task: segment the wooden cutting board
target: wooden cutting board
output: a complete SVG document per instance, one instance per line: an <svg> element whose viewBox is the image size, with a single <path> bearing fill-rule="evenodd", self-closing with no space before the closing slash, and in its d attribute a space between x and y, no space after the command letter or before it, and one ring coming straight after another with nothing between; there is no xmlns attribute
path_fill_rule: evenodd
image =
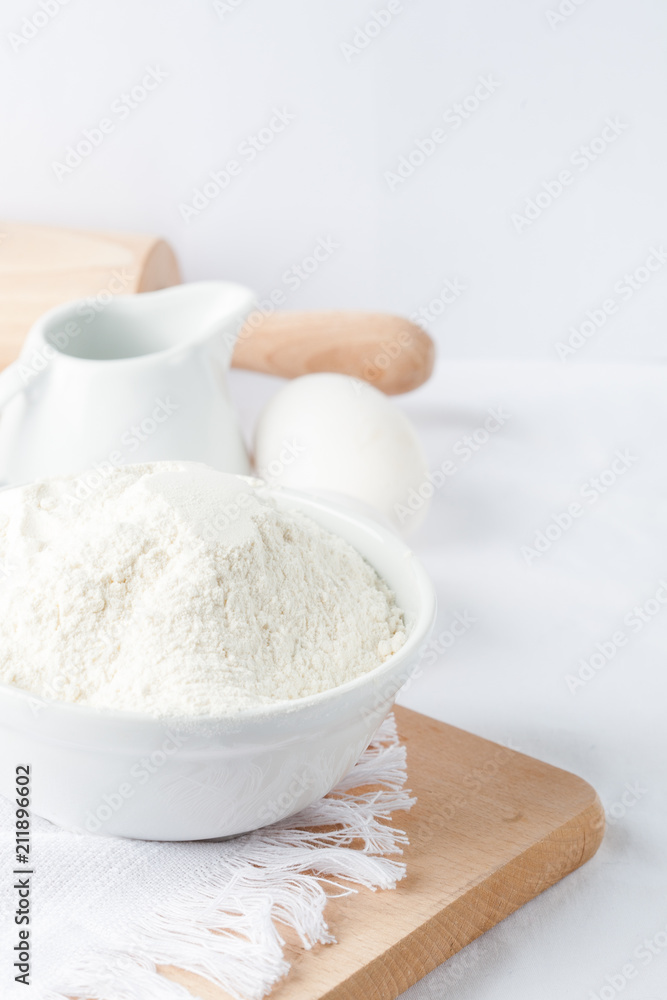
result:
<svg viewBox="0 0 667 1000"><path fill-rule="evenodd" d="M370 892L362 889L358 895L330 901L325 914L339 943L315 948L308 953L296 946L288 949L292 970L271 994L271 1000L392 1000L423 976L528 901L589 860L600 845L604 830L604 812L595 790L581 778L507 748L400 707L396 711L397 725L408 752L408 784L419 800L409 813L395 813L394 823L407 831L411 843L404 853L408 874L395 891ZM228 1000L228 995L198 977L173 969L164 969L164 975L187 986L194 996L206 1000Z"/></svg>

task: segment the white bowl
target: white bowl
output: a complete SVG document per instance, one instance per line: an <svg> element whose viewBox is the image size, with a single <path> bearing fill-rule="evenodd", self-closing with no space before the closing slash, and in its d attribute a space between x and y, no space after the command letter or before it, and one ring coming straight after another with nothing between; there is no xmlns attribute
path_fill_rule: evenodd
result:
<svg viewBox="0 0 667 1000"><path fill-rule="evenodd" d="M159 720L144 714L108 710L39 699L22 689L0 684L0 793L15 799L15 765L30 764L33 812L62 826L88 832L137 838L174 841L227 837L262 827L295 813L331 790L353 766L390 710L399 689L409 677L434 624L436 602L433 587L415 556L393 533L369 519L321 499L286 490L272 490L272 494L281 508L300 510L353 545L386 580L406 614L409 634L404 646L380 666L350 682L323 693L224 718L206 716Z"/></svg>

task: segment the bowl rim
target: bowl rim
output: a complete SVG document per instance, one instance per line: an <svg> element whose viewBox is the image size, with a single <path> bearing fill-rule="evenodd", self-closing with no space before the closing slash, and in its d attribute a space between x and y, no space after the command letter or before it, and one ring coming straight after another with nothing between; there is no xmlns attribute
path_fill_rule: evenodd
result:
<svg viewBox="0 0 667 1000"><path fill-rule="evenodd" d="M318 494L276 486L262 485L262 491L275 499L294 503L299 510L305 507L322 510L362 529L378 541L394 549L397 560L401 557L411 566L419 594L416 611L405 644L376 667L344 683L317 693L225 714L173 715L156 716L149 713L46 698L16 685L0 682L0 697L8 696L20 701L37 701L50 709L82 720L98 718L107 722L117 721L126 724L186 726L191 729L199 724L207 727L224 724L259 723L271 719L286 717L331 703L380 680L392 673L400 663L411 658L419 644L429 635L436 618L437 602L435 588L417 556L395 532L370 516L356 512ZM0 486L0 492L20 488L28 483ZM396 693L408 679L408 675L396 688ZM237 474L244 479L254 478Z"/></svg>

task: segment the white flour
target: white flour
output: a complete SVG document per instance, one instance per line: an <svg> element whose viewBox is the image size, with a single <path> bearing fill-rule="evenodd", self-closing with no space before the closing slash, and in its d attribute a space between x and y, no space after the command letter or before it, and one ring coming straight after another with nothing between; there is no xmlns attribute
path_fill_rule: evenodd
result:
<svg viewBox="0 0 667 1000"><path fill-rule="evenodd" d="M222 474L199 464L164 462L115 470L86 497L78 479L53 479L0 494L0 590L0 679L41 696L103 707L147 712L155 716L222 714L324 691L366 672L381 663L406 640L403 616L383 581L351 546L303 515L279 511L255 481Z"/></svg>

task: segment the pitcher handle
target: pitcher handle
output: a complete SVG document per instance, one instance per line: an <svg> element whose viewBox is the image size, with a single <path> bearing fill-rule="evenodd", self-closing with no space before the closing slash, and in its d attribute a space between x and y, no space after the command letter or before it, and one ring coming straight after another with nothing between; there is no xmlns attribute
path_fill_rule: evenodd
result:
<svg viewBox="0 0 667 1000"><path fill-rule="evenodd" d="M26 384L19 374L19 366L17 362L13 362L0 373L0 409L2 409L9 401L20 393L26 388Z"/></svg>

